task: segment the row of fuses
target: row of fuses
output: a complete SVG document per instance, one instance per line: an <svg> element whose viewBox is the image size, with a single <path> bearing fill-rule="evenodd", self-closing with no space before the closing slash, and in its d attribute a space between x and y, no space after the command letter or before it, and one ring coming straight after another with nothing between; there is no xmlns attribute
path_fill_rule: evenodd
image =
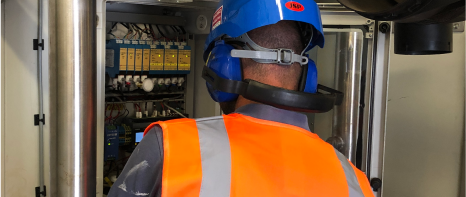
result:
<svg viewBox="0 0 466 197"><path fill-rule="evenodd" d="M147 92L159 92L170 91L172 92L177 91L181 91L183 85L185 81L185 77L178 77L152 78L148 78L147 75L137 76L125 75L127 76L119 75L118 78L113 78L112 87L119 90L124 91L133 91L138 89L142 89Z"/></svg>
<svg viewBox="0 0 466 197"><path fill-rule="evenodd" d="M106 45L106 72L112 77L116 77L117 75L160 74L189 74L191 65L191 47L187 46L186 42L169 42L140 40L132 40L110 39Z"/></svg>

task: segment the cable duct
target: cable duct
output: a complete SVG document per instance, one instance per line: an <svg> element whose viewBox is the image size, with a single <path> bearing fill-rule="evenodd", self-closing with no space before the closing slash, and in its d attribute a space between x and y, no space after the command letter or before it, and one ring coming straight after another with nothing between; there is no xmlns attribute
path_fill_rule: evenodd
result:
<svg viewBox="0 0 466 197"><path fill-rule="evenodd" d="M42 73L42 57L43 43L42 39L43 19L43 0L38 0L38 18L39 16L38 25L38 43L42 43L42 47L38 48L37 51L38 83L39 97L39 120L44 120L44 112L43 105L44 107L43 98ZM39 185L39 192L41 197L45 196L44 177L44 125L44 121L39 121Z"/></svg>

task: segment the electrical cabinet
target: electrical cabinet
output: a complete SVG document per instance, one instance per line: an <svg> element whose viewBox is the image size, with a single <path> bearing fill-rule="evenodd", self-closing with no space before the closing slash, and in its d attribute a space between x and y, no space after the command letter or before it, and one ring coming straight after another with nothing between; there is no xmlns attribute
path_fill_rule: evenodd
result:
<svg viewBox="0 0 466 197"><path fill-rule="evenodd" d="M154 122L186 117L195 117L193 102L197 97L193 94L198 87L205 88L205 83L199 83L195 85L196 78L201 78L200 73L194 73L205 64L192 64L202 58L202 55L195 55L195 49L204 47L202 42L195 42L197 35L208 33L208 31L200 32L193 20L193 16L203 15L207 19L217 4L211 1L212 11L204 8L201 12L198 8L171 7L178 4L135 5L122 2L107 2L106 7L104 36L102 41L105 51L105 59L103 72L104 88L101 92L104 106L103 117L99 118L103 126L97 130L105 136L99 142L100 154L103 158L98 157L98 190L105 195L122 170L131 154L142 138L145 128Z"/></svg>

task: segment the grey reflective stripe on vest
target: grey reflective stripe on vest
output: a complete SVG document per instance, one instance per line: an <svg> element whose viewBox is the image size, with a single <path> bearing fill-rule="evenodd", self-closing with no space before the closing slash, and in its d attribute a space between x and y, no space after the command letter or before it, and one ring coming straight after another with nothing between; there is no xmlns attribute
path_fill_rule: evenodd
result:
<svg viewBox="0 0 466 197"><path fill-rule="evenodd" d="M360 186L355 172L351 165L345 156L339 152L340 151L335 150L337 156L343 168L346 178L348 186L349 193L349 197L364 197L364 195Z"/></svg>
<svg viewBox="0 0 466 197"><path fill-rule="evenodd" d="M231 176L231 158L230 145L227 131L224 122L223 117L213 117L215 118L200 119L196 120L199 138L202 164L202 179L199 197L226 197L230 196Z"/></svg>

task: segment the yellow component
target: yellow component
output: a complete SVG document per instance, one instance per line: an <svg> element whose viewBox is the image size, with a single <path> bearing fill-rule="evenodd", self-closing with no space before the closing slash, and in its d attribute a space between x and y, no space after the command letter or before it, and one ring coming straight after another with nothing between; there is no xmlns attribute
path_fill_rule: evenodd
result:
<svg viewBox="0 0 466 197"><path fill-rule="evenodd" d="M104 179L109 186L112 187L113 184L111 180L107 177L104 178Z"/></svg>
<svg viewBox="0 0 466 197"><path fill-rule="evenodd" d="M177 70L178 64L178 58L177 60L178 50L176 49L165 49L165 61L164 70Z"/></svg>
<svg viewBox="0 0 466 197"><path fill-rule="evenodd" d="M126 71L127 69L127 50L128 52L127 48L120 48L120 70L122 71Z"/></svg>
<svg viewBox="0 0 466 197"><path fill-rule="evenodd" d="M143 52L143 70L145 71L149 71L150 67L150 57L151 49L144 49Z"/></svg>
<svg viewBox="0 0 466 197"><path fill-rule="evenodd" d="M151 49L150 67L150 70L163 70L164 64L163 53L164 55L164 49Z"/></svg>
<svg viewBox="0 0 466 197"><path fill-rule="evenodd" d="M190 70L191 60L190 55L191 57L191 50L179 50L178 66L178 70L183 70L185 71Z"/></svg>
<svg viewBox="0 0 466 197"><path fill-rule="evenodd" d="M129 48L128 51L128 59L127 70L130 71L134 71L135 65L135 48Z"/></svg>
<svg viewBox="0 0 466 197"><path fill-rule="evenodd" d="M143 50L141 49L136 49L135 65L135 71L142 71L142 65L143 61L142 63L143 57Z"/></svg>

